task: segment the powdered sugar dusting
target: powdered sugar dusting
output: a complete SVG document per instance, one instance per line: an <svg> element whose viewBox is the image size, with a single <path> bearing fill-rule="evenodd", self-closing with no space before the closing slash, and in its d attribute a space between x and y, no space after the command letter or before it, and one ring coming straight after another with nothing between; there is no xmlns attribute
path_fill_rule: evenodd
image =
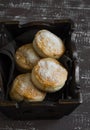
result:
<svg viewBox="0 0 90 130"><path fill-rule="evenodd" d="M62 40L52 33L46 30L42 30L38 33L41 35L38 35L38 42L39 40L38 44L41 44L41 41L43 45L46 52L51 51L49 52L60 53L61 50L63 45ZM43 39L43 43L42 41Z"/></svg>
<svg viewBox="0 0 90 130"><path fill-rule="evenodd" d="M45 96L43 95L44 93L38 90L33 84L31 80L31 74L29 73L25 74L23 74L19 76L18 75L17 81L18 79L18 85L17 90L19 94L20 92L20 95L24 96L30 99L34 98L35 99L36 98L37 100L39 96L40 97Z"/></svg>
<svg viewBox="0 0 90 130"><path fill-rule="evenodd" d="M27 65L33 65L34 66L40 59L40 58L34 50L31 44L27 44L23 46L18 50L21 52L19 55L21 54L21 55L25 61L26 64L27 62Z"/></svg>
<svg viewBox="0 0 90 130"><path fill-rule="evenodd" d="M41 59L39 57L32 48L29 48L26 52L25 50L25 55L27 59L29 62L34 64Z"/></svg>
<svg viewBox="0 0 90 130"><path fill-rule="evenodd" d="M52 60L41 60L39 63L39 68L40 66L39 71L39 73L43 79L47 80L48 82L48 80L52 82L58 82L58 80L62 79L63 77L64 79L63 74L65 74L66 70L61 66L54 61Z"/></svg>
<svg viewBox="0 0 90 130"><path fill-rule="evenodd" d="M28 86L28 89L32 86L34 85L31 83L30 74L28 73L19 77L17 78L19 78L18 81L20 85L19 89L21 90L19 90L23 95L25 92L25 91L27 88ZM29 88L29 86L30 86L30 87Z"/></svg>

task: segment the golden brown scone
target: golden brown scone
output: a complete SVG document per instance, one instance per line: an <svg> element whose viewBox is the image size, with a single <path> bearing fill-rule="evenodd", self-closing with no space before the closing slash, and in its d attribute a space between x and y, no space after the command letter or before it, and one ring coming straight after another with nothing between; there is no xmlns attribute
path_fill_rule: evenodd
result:
<svg viewBox="0 0 90 130"><path fill-rule="evenodd" d="M20 71L21 70L22 72L26 72L32 69L40 59L40 58L36 52L34 50L32 44L28 44L24 45L17 49L15 56L15 60L17 65Z"/></svg>
<svg viewBox="0 0 90 130"><path fill-rule="evenodd" d="M46 93L41 91L34 86L31 80L31 74L29 73L25 74L22 74L16 77L14 81L13 82L12 87L10 93L10 94L11 99L18 101L24 101L22 100L32 102L39 101L43 101L46 95Z"/></svg>
<svg viewBox="0 0 90 130"><path fill-rule="evenodd" d="M33 68L31 76L33 84L35 84L35 86L41 90L48 92L54 92L60 90L64 85L67 79L68 73L66 69L55 59L51 58L43 58L45 59L41 59L35 67Z"/></svg>
<svg viewBox="0 0 90 130"><path fill-rule="evenodd" d="M65 51L65 47L64 44L61 39L54 34L47 30L41 30L37 32L33 41L33 46L36 52L42 57L47 57L56 58L57 59L61 57Z"/></svg>

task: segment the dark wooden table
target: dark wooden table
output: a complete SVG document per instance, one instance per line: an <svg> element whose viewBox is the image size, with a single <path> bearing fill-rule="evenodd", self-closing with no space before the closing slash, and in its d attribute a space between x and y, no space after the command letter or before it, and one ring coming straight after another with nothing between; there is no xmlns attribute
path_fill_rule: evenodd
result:
<svg viewBox="0 0 90 130"><path fill-rule="evenodd" d="M70 18L75 21L75 30L72 36L72 40L75 41L78 53L78 57L80 69L80 82L81 90L83 97L83 104L82 104L74 111L69 115L62 118L63 119L55 120L40 120L20 121L15 121L11 120L6 117L1 113L0 114L0 130L90 130L90 0L61 0L14 0L16 1L8 0L0 0L0 21L7 20L18 20L22 22L35 21L40 20L46 21L55 19Z"/></svg>

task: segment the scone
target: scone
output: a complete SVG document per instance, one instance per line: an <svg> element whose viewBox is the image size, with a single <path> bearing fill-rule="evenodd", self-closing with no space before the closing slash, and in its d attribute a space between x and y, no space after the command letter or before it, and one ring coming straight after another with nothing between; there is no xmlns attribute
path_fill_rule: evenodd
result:
<svg viewBox="0 0 90 130"><path fill-rule="evenodd" d="M33 46L35 50L40 56L45 58L46 57L56 58L57 59L61 57L65 51L65 47L63 41L58 37L54 34L47 30L41 30L37 32L33 41Z"/></svg>
<svg viewBox="0 0 90 130"><path fill-rule="evenodd" d="M35 67L33 68L31 76L33 84L35 84L35 86L41 90L48 92L54 92L60 90L64 85L67 79L68 73L66 69L55 59L51 58L43 58L45 59L41 59Z"/></svg>
<svg viewBox="0 0 90 130"><path fill-rule="evenodd" d="M15 56L15 60L19 70L23 72L26 72L31 70L36 64L40 59L40 58L36 52L34 50L32 44L26 44L17 49Z"/></svg>
<svg viewBox="0 0 90 130"><path fill-rule="evenodd" d="M10 94L11 99L18 101L24 101L22 100L26 101L33 102L39 101L43 101L46 95L46 93L39 90L34 86L31 80L31 74L29 73L25 74L22 74L16 77L14 81L13 82L12 87L10 93Z"/></svg>

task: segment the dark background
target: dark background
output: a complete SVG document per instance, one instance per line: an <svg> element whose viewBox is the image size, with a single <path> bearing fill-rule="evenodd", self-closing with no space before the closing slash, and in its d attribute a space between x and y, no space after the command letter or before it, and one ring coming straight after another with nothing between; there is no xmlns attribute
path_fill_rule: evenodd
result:
<svg viewBox="0 0 90 130"><path fill-rule="evenodd" d="M75 30L72 36L72 40L75 41L77 49L80 69L80 82L81 90L83 97L83 104L80 105L73 113L58 120L41 120L21 121L15 121L11 120L6 117L1 113L0 114L0 130L90 130L90 0L41 0L4 0L0 0L0 21L7 20L19 20L22 24L23 22L25 23L29 21L39 21L37 20L43 21L47 21L55 19L71 18L75 23Z"/></svg>

